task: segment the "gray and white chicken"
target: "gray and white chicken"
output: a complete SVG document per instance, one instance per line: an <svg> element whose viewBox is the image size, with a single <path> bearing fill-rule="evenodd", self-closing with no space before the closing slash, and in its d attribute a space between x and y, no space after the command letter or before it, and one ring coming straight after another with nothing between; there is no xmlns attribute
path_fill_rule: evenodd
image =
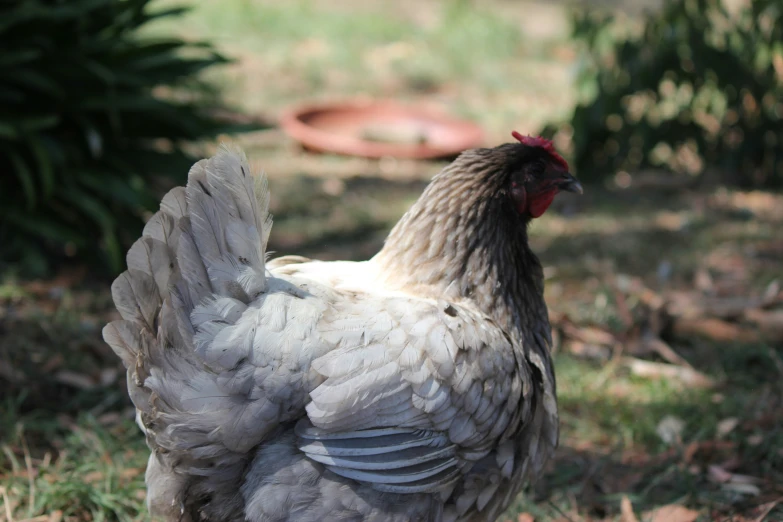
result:
<svg viewBox="0 0 783 522"><path fill-rule="evenodd" d="M379 254L365 262L319 262L292 255L267 261L266 247L272 224L268 211L269 195L263 176L252 174L243 153L226 149L192 167L186 187L172 189L127 255L128 268L112 285L113 300L123 319L106 325L103 336L128 368L128 389L151 452L146 475L149 511L162 519L193 521L493 521L505 510L524 483L539 474L558 441L558 418L547 309L543 297L543 269L527 242L529 220L542 216L559 190L581 192L581 187L550 142L513 133L519 142L466 151L435 177L419 199L394 227Z"/></svg>

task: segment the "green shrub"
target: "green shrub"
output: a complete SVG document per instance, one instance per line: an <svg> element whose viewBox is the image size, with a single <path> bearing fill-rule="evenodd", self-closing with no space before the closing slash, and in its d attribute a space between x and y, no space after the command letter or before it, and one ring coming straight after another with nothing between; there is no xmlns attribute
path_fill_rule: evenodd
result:
<svg viewBox="0 0 783 522"><path fill-rule="evenodd" d="M655 167L698 175L708 166L723 173L726 181L748 186L780 186L783 182L783 4L778 0L754 0L735 13L727 12L721 0L668 0L660 11L646 17L642 31L634 36L617 36L620 26L611 17L577 13L573 34L585 51L579 86L586 100L576 107L571 120L573 136L572 160L581 177L596 179L620 170L632 172L640 168ZM553 126L543 132L553 133Z"/></svg>
<svg viewBox="0 0 783 522"><path fill-rule="evenodd" d="M183 180L192 161L184 148L188 142L215 137L218 133L236 130L210 115L220 106L213 91L197 77L207 67L228 62L207 44L141 37L138 30L156 17L181 15L181 8L150 12L147 0L18 0L0 3L0 237L0 266L12 264L28 274L42 274L68 256L88 261L110 273L122 269L124 248L140 233L145 213L156 208L160 192L166 185Z"/></svg>

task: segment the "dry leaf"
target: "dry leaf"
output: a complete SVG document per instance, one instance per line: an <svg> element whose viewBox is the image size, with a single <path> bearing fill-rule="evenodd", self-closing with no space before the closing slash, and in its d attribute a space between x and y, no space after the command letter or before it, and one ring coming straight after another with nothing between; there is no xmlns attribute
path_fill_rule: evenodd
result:
<svg viewBox="0 0 783 522"><path fill-rule="evenodd" d="M680 418L670 415L666 415L659 423L656 428L656 432L663 441L668 444L672 444L681 440L681 434L685 427L685 422Z"/></svg>
<svg viewBox="0 0 783 522"><path fill-rule="evenodd" d="M137 468L126 468L119 473L120 477L126 479L131 479L136 477L144 472L144 470Z"/></svg>
<svg viewBox="0 0 783 522"><path fill-rule="evenodd" d="M725 461L721 462L720 467L727 471L732 471L740 468L744 464L744 460L738 455L732 455Z"/></svg>
<svg viewBox="0 0 783 522"><path fill-rule="evenodd" d="M760 515L753 522L763 522L766 517L783 499L782 497L778 499L773 501L759 506L762 510Z"/></svg>
<svg viewBox="0 0 783 522"><path fill-rule="evenodd" d="M707 475L709 481L716 483L726 483L730 481L732 477L732 474L721 467L716 465L709 465Z"/></svg>
<svg viewBox="0 0 783 522"><path fill-rule="evenodd" d="M119 374L119 369L115 367L109 367L101 370L100 375L100 382L102 386L109 386L115 382Z"/></svg>
<svg viewBox="0 0 783 522"><path fill-rule="evenodd" d="M617 341L614 335L603 329L593 326L578 326L568 323L563 325L563 332L568 337L582 342L586 344L595 345L602 345L613 346Z"/></svg>
<svg viewBox="0 0 783 522"><path fill-rule="evenodd" d="M666 378L679 380L689 387L700 388L707 388L712 387L714 383L712 379L700 372L692 368L672 365L647 361L630 357L624 357L623 362L631 371L635 375L642 377L653 379L657 379Z"/></svg>
<svg viewBox="0 0 783 522"><path fill-rule="evenodd" d="M640 300L642 302L653 310L658 310L664 306L665 302L664 298L655 292L649 289L645 288L637 296Z"/></svg>
<svg viewBox="0 0 783 522"><path fill-rule="evenodd" d="M700 447L698 442L692 442L685 447L683 453L683 460L685 463L689 463L693 461L693 459Z"/></svg>
<svg viewBox="0 0 783 522"><path fill-rule="evenodd" d="M779 297L781 290L780 282L776 279L771 282L764 291L763 298L765 304L770 303L774 303Z"/></svg>
<svg viewBox="0 0 783 522"><path fill-rule="evenodd" d="M92 483L100 481L104 479L104 474L100 471L93 471L83 475L82 480L86 483Z"/></svg>
<svg viewBox="0 0 783 522"><path fill-rule="evenodd" d="M753 476L741 474L734 473L732 476L731 482L739 484L759 484L765 482L761 478Z"/></svg>
<svg viewBox="0 0 783 522"><path fill-rule="evenodd" d="M93 379L86 375L68 370L61 370L54 375L55 380L60 383L74 387L83 390L90 390L96 387L96 384Z"/></svg>
<svg viewBox="0 0 783 522"><path fill-rule="evenodd" d="M739 419L735 417L730 417L725 419L724 419L717 424L716 431L718 437L723 437L727 435L735 429L739 423Z"/></svg>
<svg viewBox="0 0 783 522"><path fill-rule="evenodd" d="M698 336L722 342L730 342L735 341L752 342L760 340L757 332L736 325L714 317L695 317L693 318L679 318L674 321L673 328L673 332L676 337L683 337Z"/></svg>
<svg viewBox="0 0 783 522"><path fill-rule="evenodd" d="M712 277L707 269L703 267L699 267L694 276L694 286L699 290L706 293L712 290L714 286L714 282Z"/></svg>
<svg viewBox="0 0 783 522"><path fill-rule="evenodd" d="M720 483L722 489L732 491L732 492L747 495L756 496L760 494L760 488L755 484L763 482L759 478L751 476L731 473L727 471L722 466L712 465L708 467L707 477L709 481L715 483Z"/></svg>
<svg viewBox="0 0 783 522"><path fill-rule="evenodd" d="M61 353L57 353L52 357L45 362L41 369L41 373L47 374L52 372L57 369L61 367L65 361L64 357Z"/></svg>
<svg viewBox="0 0 783 522"><path fill-rule="evenodd" d="M620 522L639 522L633 510L632 504L629 498L625 494L621 500L620 507L621 513Z"/></svg>
<svg viewBox="0 0 783 522"><path fill-rule="evenodd" d="M672 364L693 368L688 362L666 343L662 340L658 338L650 338L645 343L649 350L653 351L661 356L666 361Z"/></svg>
<svg viewBox="0 0 783 522"><path fill-rule="evenodd" d="M112 425L116 424L122 420L122 418L120 414L116 412L109 412L98 416L97 420L101 425L105 426Z"/></svg>
<svg viewBox="0 0 783 522"><path fill-rule="evenodd" d="M723 453L735 451L736 447L735 443L731 441L719 440L712 440L710 441L701 441L689 443L683 450L683 461L686 463L691 463L698 453L701 459L706 459L708 460L716 458L716 453Z"/></svg>
<svg viewBox="0 0 783 522"><path fill-rule="evenodd" d="M530 514L526 512L525 512L518 515L517 522L535 522L534 517Z"/></svg>
<svg viewBox="0 0 783 522"><path fill-rule="evenodd" d="M702 300L703 296L696 292L688 291L670 290L667 294L665 304L666 313L678 319L686 319L703 317L704 313Z"/></svg>
<svg viewBox="0 0 783 522"><path fill-rule="evenodd" d="M611 357L611 349L605 346L585 343L580 341L568 341L565 345L565 351L576 356L592 359L607 360Z"/></svg>
<svg viewBox="0 0 783 522"><path fill-rule="evenodd" d="M705 315L725 319L737 318L742 316L746 310L758 308L764 304L763 299L756 297L750 297L741 295L721 298L711 299L705 302Z"/></svg>
<svg viewBox="0 0 783 522"><path fill-rule="evenodd" d="M739 482L738 483L731 482L724 484L720 487L724 490L728 490L732 492L744 495L757 496L761 494L761 491L759 487L753 484L750 484Z"/></svg>
<svg viewBox="0 0 783 522"><path fill-rule="evenodd" d="M699 514L698 512L679 505L670 504L644 513L642 519L646 522L693 522L698 518Z"/></svg>
<svg viewBox="0 0 783 522"><path fill-rule="evenodd" d="M744 318L748 321L754 323L761 331L764 336L773 340L783 340L783 310L772 310L770 311L758 309L745 311Z"/></svg>

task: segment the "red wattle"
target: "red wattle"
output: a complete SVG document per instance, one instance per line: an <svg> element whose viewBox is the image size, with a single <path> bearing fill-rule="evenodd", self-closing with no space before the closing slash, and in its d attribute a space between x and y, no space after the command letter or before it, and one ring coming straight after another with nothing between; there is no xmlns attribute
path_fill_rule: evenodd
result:
<svg viewBox="0 0 783 522"><path fill-rule="evenodd" d="M533 218L537 218L544 214L553 201L558 190L551 190L537 195L532 198L531 199L529 207L529 215Z"/></svg>

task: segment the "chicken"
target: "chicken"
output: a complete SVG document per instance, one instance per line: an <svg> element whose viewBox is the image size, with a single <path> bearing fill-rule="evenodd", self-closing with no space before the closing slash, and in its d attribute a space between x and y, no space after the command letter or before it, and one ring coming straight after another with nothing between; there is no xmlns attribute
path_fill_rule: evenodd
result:
<svg viewBox="0 0 783 522"><path fill-rule="evenodd" d="M127 256L128 269L114 281L111 294L122 318L105 326L103 336L128 369L128 390L151 452L146 475L149 511L165 520L253 521L492 521L509 505L526 480L536 477L558 443L558 421L554 373L550 354L551 334L543 292L542 266L527 244L527 224L544 213L558 192L583 190L548 140L513 134L519 142L465 152L435 177L419 199L392 230L379 254L364 262L319 262L296 256L267 260L266 246L272 223L268 212L269 194L263 177L252 174L243 153L227 149L192 166L187 184L168 193Z"/></svg>

